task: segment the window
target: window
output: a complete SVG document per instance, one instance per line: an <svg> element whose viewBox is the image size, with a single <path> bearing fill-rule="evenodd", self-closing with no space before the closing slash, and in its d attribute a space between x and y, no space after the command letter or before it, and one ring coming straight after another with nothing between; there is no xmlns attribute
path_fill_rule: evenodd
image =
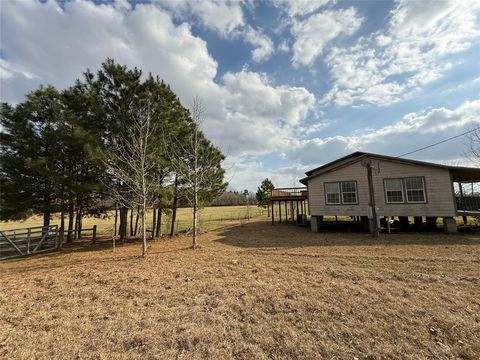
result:
<svg viewBox="0 0 480 360"><path fill-rule="evenodd" d="M326 201L327 204L340 204L340 198L339 183L325 183L325 187Z"/></svg>
<svg viewBox="0 0 480 360"><path fill-rule="evenodd" d="M341 183L342 195L342 202L345 204L353 204L357 203L357 199L356 182L352 181L347 181L349 182L343 182Z"/></svg>
<svg viewBox="0 0 480 360"><path fill-rule="evenodd" d="M386 202L389 203L403 203L404 201L403 190L402 179L385 179L384 182L385 191L386 195Z"/></svg>
<svg viewBox="0 0 480 360"><path fill-rule="evenodd" d="M357 204L357 185L355 181L347 181L343 182L335 182L325 183L325 192L326 204Z"/></svg>
<svg viewBox="0 0 480 360"><path fill-rule="evenodd" d="M413 177L411 178L405 178L405 186L407 198L407 202L425 202L425 189L424 184L423 177Z"/></svg>
<svg viewBox="0 0 480 360"><path fill-rule="evenodd" d="M386 200L386 203L426 203L426 195L424 177L407 177L409 178L388 179L384 179L384 184Z"/></svg>

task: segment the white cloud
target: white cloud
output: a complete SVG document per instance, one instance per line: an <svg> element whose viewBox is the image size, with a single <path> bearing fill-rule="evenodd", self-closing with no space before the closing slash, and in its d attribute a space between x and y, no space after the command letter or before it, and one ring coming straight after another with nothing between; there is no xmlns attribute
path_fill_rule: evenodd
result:
<svg viewBox="0 0 480 360"><path fill-rule="evenodd" d="M329 3L334 4L337 0L272 0L272 2L276 7L284 9L290 17L300 16L304 16L312 13L323 6Z"/></svg>
<svg viewBox="0 0 480 360"><path fill-rule="evenodd" d="M324 98L323 103L335 102L339 107L363 102L381 106L385 106L401 100L430 82L439 78L453 65L448 56L465 50L472 46L472 41L480 36L477 17L480 6L479 1L399 1L391 12L387 29L359 39L354 46L347 48L334 48L326 58L333 84L332 88Z"/></svg>
<svg viewBox="0 0 480 360"><path fill-rule="evenodd" d="M243 11L241 6L242 0L153 0L163 7L167 9L181 19L185 19L189 16L193 15L207 28L214 30L223 36L228 36L235 30L245 24L243 15Z"/></svg>
<svg viewBox="0 0 480 360"><path fill-rule="evenodd" d="M213 117L206 127L207 132L215 139L220 139L223 147L227 153L238 155L257 154L263 154L279 150L293 135L291 128L299 125L315 105L315 96L302 87L275 86L270 83L266 75L243 70L237 73L226 73L223 77L223 91L222 106L224 111ZM219 106L217 99L216 104L212 102L212 106Z"/></svg>
<svg viewBox="0 0 480 360"><path fill-rule="evenodd" d="M247 26L245 30L242 33L245 40L249 43L255 47L252 51L252 59L257 62L261 62L267 60L271 57L274 52L274 48L272 40L267 36L261 32L252 28L251 26Z"/></svg>
<svg viewBox="0 0 480 360"><path fill-rule="evenodd" d="M341 36L347 36L351 35L358 30L363 20L352 6L351 7L347 9L324 11L313 15L302 21L294 21L291 30L295 40L293 47L293 53L292 62L294 66L305 65L312 65L318 56L322 54L326 45L332 40Z"/></svg>
<svg viewBox="0 0 480 360"><path fill-rule="evenodd" d="M287 42L286 41L282 41L284 42L281 42L278 46L277 50L280 52L288 53L290 50L290 48Z"/></svg>
<svg viewBox="0 0 480 360"><path fill-rule="evenodd" d="M202 98L207 109L207 118L204 125L207 135L231 156L265 153L278 150L282 139L293 136L287 129L300 124L314 106L315 97L304 88L273 85L266 75L245 70L235 73L226 73L218 84L214 80L217 74L217 63L208 52L207 45L202 39L193 35L188 24L175 25L166 11L153 4L138 4L132 9L125 3L98 5L84 1L66 2L63 8L51 1L47 3L21 1L2 3L1 19L3 33L12 35L2 37L2 51L5 57L0 63L2 101L15 102L21 101L25 93L34 89L40 84L51 84L59 88L67 87L88 68L95 71L108 56L130 67L136 66L147 73L157 74L168 83L186 106L190 105L192 99L197 94Z"/></svg>
<svg viewBox="0 0 480 360"><path fill-rule="evenodd" d="M297 181L304 177L304 172L309 168L301 165L286 166L278 167L274 169L267 168L264 163L255 159L240 157L242 158L230 158L224 165L226 172L225 179L233 185L229 187L236 190L248 189L255 192L257 188L264 179L268 177L273 182L274 186L281 187L289 187L304 186Z"/></svg>
<svg viewBox="0 0 480 360"><path fill-rule="evenodd" d="M480 100L466 102L454 109L438 108L405 115L400 121L392 125L350 136L336 136L325 138L317 138L309 140L295 140L291 145L291 151L286 152L285 157L298 163L314 166L330 161L357 150L395 156L400 155L465 132L480 125ZM465 138L458 138L441 145L407 156L407 157L433 161L446 161L451 160L455 161L463 156L466 151Z"/></svg>

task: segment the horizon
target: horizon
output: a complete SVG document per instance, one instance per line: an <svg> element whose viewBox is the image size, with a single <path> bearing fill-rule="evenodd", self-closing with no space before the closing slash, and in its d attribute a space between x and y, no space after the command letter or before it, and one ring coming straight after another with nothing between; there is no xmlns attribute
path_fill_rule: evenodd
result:
<svg viewBox="0 0 480 360"><path fill-rule="evenodd" d="M480 126L480 3L473 1L388 2L368 1L361 2L320 0L316 1L170 1L165 0L133 2L121 1L19 1L3 2L0 11L2 34L0 58L1 100L15 104L23 100L25 95L42 84L65 89L87 69L96 71L108 56L129 67L137 66L145 75L150 72L167 82L187 108L196 94L202 98L208 111L203 131L225 154L226 179L232 189L255 191L264 178L270 178L277 187L297 185L304 172L356 151L362 151L397 156L463 133ZM408 156L412 159L444 164L473 165L466 156L468 152L465 135Z"/></svg>

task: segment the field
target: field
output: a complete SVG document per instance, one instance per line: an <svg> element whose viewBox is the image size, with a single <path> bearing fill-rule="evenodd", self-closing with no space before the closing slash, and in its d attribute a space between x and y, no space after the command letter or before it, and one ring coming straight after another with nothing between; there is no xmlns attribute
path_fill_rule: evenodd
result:
<svg viewBox="0 0 480 360"><path fill-rule="evenodd" d="M246 219L258 216L267 211L256 206L222 206L216 207L207 207L200 210L200 222L201 228L208 229L214 228L225 224L231 221L237 221L242 219ZM107 216L99 218L91 217L83 217L83 229L91 228L97 224L98 235L111 235L114 224L114 211L107 213ZM18 228L23 228L43 225L43 220L42 216L33 216L23 221L16 221L0 222L0 230L6 230ZM183 230L191 228L192 224L192 210L189 208L179 208L177 214L176 229ZM168 232L170 227L171 216L163 214L162 232ZM60 218L59 214L55 214L52 218L51 225L60 225ZM152 214L148 211L147 218L147 227L151 228ZM85 232L86 236L91 233Z"/></svg>
<svg viewBox="0 0 480 360"><path fill-rule="evenodd" d="M182 236L150 241L148 258L140 258L140 243L121 244L114 253L107 244L59 253L1 262L0 321L0 358L148 359L176 358L181 359L231 358L238 359L449 359L479 359L480 352L480 233L451 234L435 233L382 235L374 241L367 234L334 232L311 234L308 229L287 225L272 225L259 219L219 228L200 235L200 249L189 250L190 239Z"/></svg>

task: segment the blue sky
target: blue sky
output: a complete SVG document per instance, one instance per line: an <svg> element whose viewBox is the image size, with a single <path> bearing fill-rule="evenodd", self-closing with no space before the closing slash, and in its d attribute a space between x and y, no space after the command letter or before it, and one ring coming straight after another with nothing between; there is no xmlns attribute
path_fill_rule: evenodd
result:
<svg viewBox="0 0 480 360"><path fill-rule="evenodd" d="M87 68L96 69L106 57L112 57L119 62L157 74L170 84L185 106L189 106L193 97L199 94L208 110L203 130L226 154L227 179L233 188L254 190L262 179L268 176L279 186L291 186L310 168L315 167L356 150L398 155L466 131L480 125L480 5L477 1L413 1L255 0L233 1L207 0L162 0L135 2L123 0L102 2L82 1L19 1L3 2L0 11L1 28L0 61L1 100L15 103L22 101L24 94L42 84L52 84L60 88L68 86ZM412 158L451 164L472 164L467 156L467 138L460 138L431 149L413 154Z"/></svg>

